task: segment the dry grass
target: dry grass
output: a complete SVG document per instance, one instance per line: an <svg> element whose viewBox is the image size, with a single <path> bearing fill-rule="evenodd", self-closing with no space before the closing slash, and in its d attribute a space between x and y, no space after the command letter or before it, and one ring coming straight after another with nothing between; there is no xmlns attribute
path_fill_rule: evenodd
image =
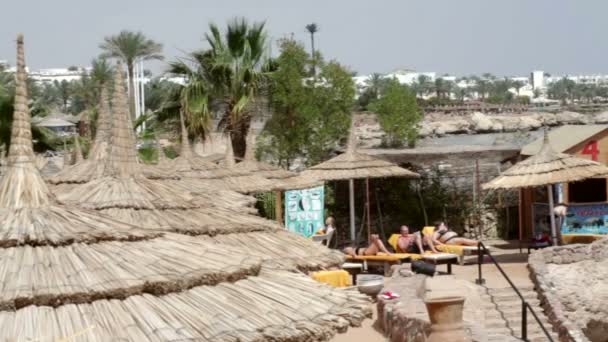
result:
<svg viewBox="0 0 608 342"><path fill-rule="evenodd" d="M483 185L483 189L506 189L532 187L577 181L601 175L608 175L608 168L600 163L562 153L556 153L549 144L546 132L542 148L536 155L532 156L527 159L516 164L491 181Z"/></svg>

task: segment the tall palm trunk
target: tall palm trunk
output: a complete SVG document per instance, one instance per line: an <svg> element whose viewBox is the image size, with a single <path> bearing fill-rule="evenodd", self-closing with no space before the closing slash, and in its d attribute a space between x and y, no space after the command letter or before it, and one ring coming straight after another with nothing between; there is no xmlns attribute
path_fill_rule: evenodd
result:
<svg viewBox="0 0 608 342"><path fill-rule="evenodd" d="M247 145L247 139L246 139L251 123L251 116L247 113L243 113L239 116L239 120L236 122L230 119L228 126L228 131L230 132L231 142L233 146L234 155L238 158L244 158ZM235 117L230 114L228 114L231 118Z"/></svg>
<svg viewBox="0 0 608 342"><path fill-rule="evenodd" d="M129 79L129 108L131 116L132 121L135 122L136 119L135 114L135 92L134 71L134 67L133 62L127 62L127 66Z"/></svg>
<svg viewBox="0 0 608 342"><path fill-rule="evenodd" d="M312 70L313 76L316 76L316 59L315 50L314 37L314 33L311 32L311 50L312 66Z"/></svg>

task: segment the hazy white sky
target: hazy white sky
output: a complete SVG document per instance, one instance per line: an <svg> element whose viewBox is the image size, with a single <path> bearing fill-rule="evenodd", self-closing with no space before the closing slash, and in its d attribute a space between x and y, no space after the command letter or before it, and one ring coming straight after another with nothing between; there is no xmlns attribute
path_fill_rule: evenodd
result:
<svg viewBox="0 0 608 342"><path fill-rule="evenodd" d="M150 37L164 44L164 52L168 60L204 45L202 38L210 21L223 25L231 17L244 16L253 20L265 20L271 37L275 39L291 34L309 45L309 38L303 26L314 21L321 27L317 37L317 46L327 58L335 58L361 74L373 72L386 72L399 68L462 74L490 72L501 75L524 75L537 68L554 74L572 73L608 73L608 19L608 1L598 0L577 1L561 0L416 0L314 0L302 1L280 0L225 0L221 1L179 0L3 0L0 24L0 59L7 59L14 65L14 40L17 32L25 33L28 65L33 68L64 67L70 65L85 65L100 52L98 46L104 36L116 33L123 29L140 30ZM156 71L164 70L162 62L146 66Z"/></svg>

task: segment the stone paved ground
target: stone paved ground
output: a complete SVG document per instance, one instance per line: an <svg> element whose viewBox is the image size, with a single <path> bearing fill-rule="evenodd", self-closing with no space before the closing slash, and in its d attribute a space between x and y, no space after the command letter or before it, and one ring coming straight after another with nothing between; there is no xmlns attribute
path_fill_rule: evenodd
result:
<svg viewBox="0 0 608 342"><path fill-rule="evenodd" d="M483 298L488 301L497 301L500 306L497 310L497 317L489 317L489 319L496 319L496 331L515 333L517 337L520 331L519 312L520 301L515 297L508 284L495 266L487 259L482 268L482 273L488 289L482 291ZM523 290L525 298L529 298L530 302L536 311L541 312L542 310L535 295L527 266L528 255L526 249L520 254L516 244L510 244L500 241L491 241L490 244L494 246L492 252L512 281ZM366 320L361 328L350 328L347 333L338 335L331 341L338 342L373 342L388 341L385 337L372 326L377 316L375 311L373 320ZM469 257L465 266L453 265L453 273L455 278L473 283L478 276L477 257ZM532 327L533 322L529 321L530 330L539 342L545 340L539 335L538 327ZM507 319L512 322L505 327L498 319ZM443 271L444 267L440 266L439 270ZM489 326L495 322L488 322Z"/></svg>

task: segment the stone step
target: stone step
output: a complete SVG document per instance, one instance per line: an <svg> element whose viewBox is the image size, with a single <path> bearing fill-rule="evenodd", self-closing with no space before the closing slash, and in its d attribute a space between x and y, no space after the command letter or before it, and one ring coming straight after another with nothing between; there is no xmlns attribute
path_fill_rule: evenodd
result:
<svg viewBox="0 0 608 342"><path fill-rule="evenodd" d="M504 321L505 320L509 322L509 324L521 324L521 310L510 312L487 311L485 316L486 320L500 320ZM546 326L550 326L550 322L546 316L537 312L538 317L542 324ZM538 323L530 313L528 313L528 325L537 325Z"/></svg>
<svg viewBox="0 0 608 342"><path fill-rule="evenodd" d="M504 288L487 288L486 287L485 292L489 294L504 294L502 293L511 294L515 294L515 291L510 287L506 287ZM534 288L535 287L518 287L518 289L522 294L524 293L531 292L535 293L536 292Z"/></svg>
<svg viewBox="0 0 608 342"><path fill-rule="evenodd" d="M519 296L517 296L517 294L513 292L514 293L508 293L486 294L482 294L480 297L484 300L498 300L515 299L520 300ZM534 299L538 299L537 293L533 292L523 292L522 295L526 301L532 300Z"/></svg>

